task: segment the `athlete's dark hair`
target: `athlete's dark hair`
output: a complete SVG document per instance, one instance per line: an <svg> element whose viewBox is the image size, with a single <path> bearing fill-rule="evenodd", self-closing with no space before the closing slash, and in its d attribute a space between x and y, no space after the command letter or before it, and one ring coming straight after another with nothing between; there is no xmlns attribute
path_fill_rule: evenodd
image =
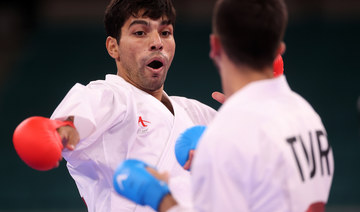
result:
<svg viewBox="0 0 360 212"><path fill-rule="evenodd" d="M213 20L213 25L214 33L218 35L225 51L229 58L236 64L242 64L257 69L261 69L272 64L276 55L276 51L280 43L283 39L288 17L286 5L283 0L218 0L215 6Z"/></svg>
<svg viewBox="0 0 360 212"><path fill-rule="evenodd" d="M112 0L109 4L106 9L104 19L105 28L107 35L116 38L118 42L121 34L121 29L127 19L131 16L137 17L139 16L148 17L152 19L157 19L165 15L169 21L169 24L172 24L174 27L176 16L175 9L173 5L172 0ZM138 14L141 10L142 14Z"/></svg>

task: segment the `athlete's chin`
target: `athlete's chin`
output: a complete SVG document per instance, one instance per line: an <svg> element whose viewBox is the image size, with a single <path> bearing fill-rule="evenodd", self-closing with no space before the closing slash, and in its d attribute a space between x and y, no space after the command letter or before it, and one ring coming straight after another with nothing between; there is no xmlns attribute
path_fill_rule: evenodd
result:
<svg viewBox="0 0 360 212"><path fill-rule="evenodd" d="M152 79L151 81L146 84L146 86L144 86L147 90L152 91L156 91L162 88L164 83L164 80L158 79Z"/></svg>

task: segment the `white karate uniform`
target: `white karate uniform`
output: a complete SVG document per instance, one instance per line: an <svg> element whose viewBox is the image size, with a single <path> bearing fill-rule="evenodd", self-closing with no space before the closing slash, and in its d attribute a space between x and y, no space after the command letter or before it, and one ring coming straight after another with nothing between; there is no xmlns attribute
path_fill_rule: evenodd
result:
<svg viewBox="0 0 360 212"><path fill-rule="evenodd" d="M304 212L313 204L319 202L327 203L334 171L334 163L332 150L327 140L326 132L320 118L310 105L301 97L290 89L284 76L277 78L250 83L230 97L220 109L218 113L201 138L199 142L191 170L192 172L194 205L196 211L225 211L258 212L263 211L290 212ZM170 211L185 211L180 207L173 207Z"/></svg>
<svg viewBox="0 0 360 212"><path fill-rule="evenodd" d="M215 110L197 101L181 97L168 97L174 109L174 115L157 99L145 92L133 86L117 75L107 75L105 80L94 81L85 86L77 84L71 89L54 112L50 119L64 120L70 116L75 116L74 123L80 135L80 141L74 151L64 150L62 156L66 159L69 172L75 181L81 196L85 199L89 212L134 211L154 211L149 207L144 207L136 205L117 194L113 187L113 174L118 165L126 159L132 158L141 160L155 167L160 171L168 171L170 175L170 181L169 186L176 199L184 204L191 204L191 196L189 174L177 163L174 152L175 142L181 132L194 125L207 125L215 115Z"/></svg>

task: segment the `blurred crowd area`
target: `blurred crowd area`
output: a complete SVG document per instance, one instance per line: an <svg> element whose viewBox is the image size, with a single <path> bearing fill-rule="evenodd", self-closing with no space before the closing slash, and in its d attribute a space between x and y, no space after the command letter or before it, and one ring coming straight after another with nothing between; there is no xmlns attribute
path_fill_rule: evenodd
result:
<svg viewBox="0 0 360 212"><path fill-rule="evenodd" d="M12 0L2 0L0 4L0 77L1 81L5 80L8 72L14 64L18 55L27 39L36 28L45 23L52 24L86 24L101 25L103 16L104 10L110 0ZM360 18L360 1L356 0L286 0L290 16L290 22L309 18L310 17L318 17L328 19L342 19L351 20ZM176 7L178 15L178 19L185 22L187 21L193 24L210 23L212 10L215 0L175 0L174 3Z"/></svg>

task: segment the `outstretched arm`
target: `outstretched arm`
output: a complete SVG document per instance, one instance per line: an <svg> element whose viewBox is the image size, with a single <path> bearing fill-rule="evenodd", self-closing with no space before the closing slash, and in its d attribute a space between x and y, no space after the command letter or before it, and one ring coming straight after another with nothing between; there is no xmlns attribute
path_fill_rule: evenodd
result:
<svg viewBox="0 0 360 212"><path fill-rule="evenodd" d="M57 128L57 131L59 134L64 147L70 150L74 150L76 146L79 142L80 138L79 134L75 128L71 126L67 125ZM66 121L73 123L74 121L74 117L72 116L70 116Z"/></svg>
<svg viewBox="0 0 360 212"><path fill-rule="evenodd" d="M61 153L64 147L73 150L79 141L79 135L71 119L64 121L52 120L48 118L38 116L34 116L26 119L18 125L13 134L13 142L16 152L23 161L33 169L44 171L57 167L62 157Z"/></svg>

